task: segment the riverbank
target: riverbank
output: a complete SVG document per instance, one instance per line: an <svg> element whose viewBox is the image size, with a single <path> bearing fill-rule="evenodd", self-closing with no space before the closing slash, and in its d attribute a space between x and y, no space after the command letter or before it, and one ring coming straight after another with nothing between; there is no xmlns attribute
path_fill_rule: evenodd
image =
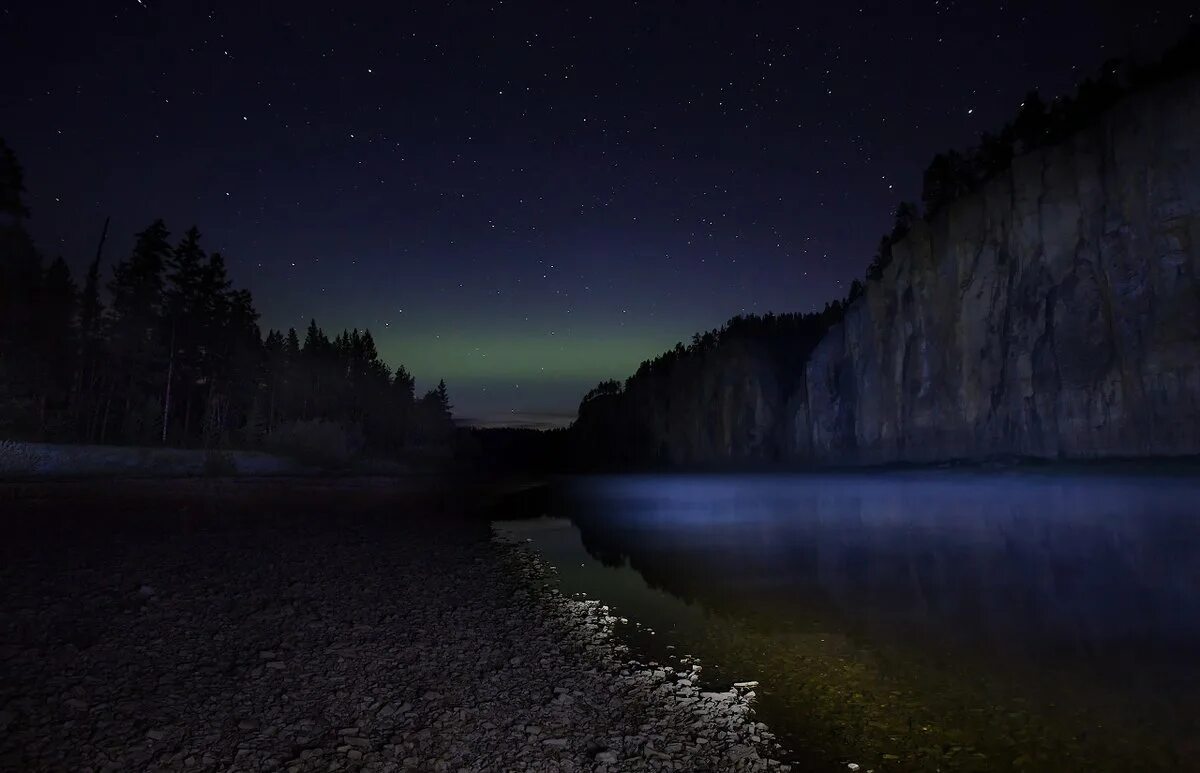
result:
<svg viewBox="0 0 1200 773"><path fill-rule="evenodd" d="M98 487L27 487L3 499L0 522L6 537L0 550L0 766L6 769L355 770L773 770L771 737L748 710L752 688L702 695L687 673L635 665L610 635L614 619L596 604L564 598L546 583L545 569L524 549L495 543L486 523L465 513L471 496L456 482L428 479L422 485L384 481L130 482L101 494Z"/></svg>
<svg viewBox="0 0 1200 773"><path fill-rule="evenodd" d="M0 440L0 480L15 479L110 478L126 476L165 478L194 477L207 475L292 476L317 472L293 460L264 452L239 450L213 451L165 447L144 447L105 445L61 444Z"/></svg>
<svg viewBox="0 0 1200 773"><path fill-rule="evenodd" d="M144 478L168 479L202 477L346 477L424 475L449 467L448 451L435 449L412 450L401 458L346 458L338 461L335 454L322 460L311 450L298 455L309 460L257 450L215 449L104 445L62 444L0 440L0 481L34 481L38 480Z"/></svg>

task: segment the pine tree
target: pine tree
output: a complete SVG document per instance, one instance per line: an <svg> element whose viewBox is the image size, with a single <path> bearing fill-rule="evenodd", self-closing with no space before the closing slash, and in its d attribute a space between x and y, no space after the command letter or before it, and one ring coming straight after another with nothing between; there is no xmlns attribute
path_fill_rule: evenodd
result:
<svg viewBox="0 0 1200 773"><path fill-rule="evenodd" d="M99 296L99 270L100 260L98 256L89 266L85 279L85 284L80 299L79 324L81 337L84 342L95 341L101 336L101 321L104 308Z"/></svg>
<svg viewBox="0 0 1200 773"><path fill-rule="evenodd" d="M171 249L168 243L169 233L161 218L138 234L132 256L114 266L113 279L109 282L112 360L115 370L113 386L119 381L123 382L121 425L126 440L148 440L154 428L161 430L161 393L158 388L165 383L166 348L161 336L164 298L163 272ZM102 422L101 441L107 433L108 422Z"/></svg>
<svg viewBox="0 0 1200 773"><path fill-rule="evenodd" d="M1020 144L1015 151L1019 153L1026 152L1039 146L1045 142L1049 124L1047 107L1037 91L1031 91L1026 96L1022 104L1012 127L1012 131L1015 141Z"/></svg>
<svg viewBox="0 0 1200 773"><path fill-rule="evenodd" d="M295 362L300 353L300 343L295 328L289 328L285 343L285 352L289 362Z"/></svg>
<svg viewBox="0 0 1200 773"><path fill-rule="evenodd" d="M392 383L394 393L400 406L407 408L411 406L415 398L415 380L403 365L397 367Z"/></svg>
<svg viewBox="0 0 1200 773"><path fill-rule="evenodd" d="M23 198L24 189L23 172L12 150L0 139L0 429L19 434L38 434L43 428L41 409L44 383L44 359L38 349L41 341L38 332L41 322L42 260L25 227L24 220L29 214Z"/></svg>
<svg viewBox="0 0 1200 773"><path fill-rule="evenodd" d="M76 311L77 291L68 267L59 256L47 268L40 286L34 330L30 331L35 343L36 358L33 363L38 411L39 436L61 435L63 426L57 426L52 431L49 425L52 412L59 417L66 419L77 353L76 338Z"/></svg>
<svg viewBox="0 0 1200 773"><path fill-rule="evenodd" d="M439 416L448 421L452 418L452 406L449 399L446 385L444 379L438 381L439 383L434 391L435 399L435 403Z"/></svg>
<svg viewBox="0 0 1200 773"><path fill-rule="evenodd" d="M903 201L898 204L894 214L894 224L890 237L893 242L898 241L908 235L912 228L919 218L919 212L917 207L913 202Z"/></svg>
<svg viewBox="0 0 1200 773"><path fill-rule="evenodd" d="M55 380L55 388L65 394L69 389L75 361L77 328L76 324L78 291L66 263L60 255L47 268L42 285L40 316L42 320L41 333L44 340L44 351L49 361Z"/></svg>
<svg viewBox="0 0 1200 773"><path fill-rule="evenodd" d="M102 326L104 309L99 296L100 252L99 248L96 257L89 266L79 304L79 352L73 399L77 431L87 440L92 440L101 378L101 361L104 333Z"/></svg>
<svg viewBox="0 0 1200 773"><path fill-rule="evenodd" d="M167 283L164 293L164 323L163 337L168 347L168 360L166 382L163 404L162 442L166 444L172 416L181 412L184 436L190 427L192 388L197 379L200 366L198 350L202 343L204 312L204 300L202 296L205 276L204 253L200 246L200 233L194 225L188 230L167 261ZM173 398L175 394L182 395L182 411L172 411Z"/></svg>
<svg viewBox="0 0 1200 773"><path fill-rule="evenodd" d="M412 439L444 444L453 429L448 391L443 380L420 401L414 401L414 378L402 365L393 370L382 360L370 329L351 329L331 340L313 319L302 342L295 329L268 331L264 341L250 292L233 288L221 254L204 255L199 229L191 227L173 248L166 225L159 219L138 234L132 253L112 267L107 308L101 301L101 262L109 221L79 292L62 258L45 268L26 230L22 172L10 150L0 142L0 428L29 435L60 435L92 441L159 442L221 444L232 440L255 445L284 422L305 423L321 438L342 437L348 448L358 448L362 439L372 453L397 453Z"/></svg>
<svg viewBox="0 0 1200 773"><path fill-rule="evenodd" d="M8 216L18 222L29 215L29 211L24 202L23 195L25 191L23 170L18 161L13 151L1 137L0 140L0 214Z"/></svg>

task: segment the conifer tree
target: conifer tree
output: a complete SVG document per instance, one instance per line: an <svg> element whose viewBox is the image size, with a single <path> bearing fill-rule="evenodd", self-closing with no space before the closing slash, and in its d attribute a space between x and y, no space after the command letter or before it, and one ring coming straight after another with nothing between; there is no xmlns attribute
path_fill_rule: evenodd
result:
<svg viewBox="0 0 1200 773"><path fill-rule="evenodd" d="M198 229L192 226L172 248L166 225L159 219L137 234L132 252L112 267L107 302L102 298L101 261L108 220L80 291L61 257L45 268L26 230L22 172L10 150L0 142L0 432L105 442L169 442L175 444L262 444L280 425L317 419L317 437L343 437L347 448L358 448L362 439L371 453L397 453L414 439L429 443L446 443L452 427L448 394L444 381L418 404L414 402L414 379L402 365L393 370L382 360L370 329L344 331L332 341L313 319L302 342L295 329L268 331L264 341L250 292L233 287L221 254L205 255Z"/></svg>
<svg viewBox="0 0 1200 773"><path fill-rule="evenodd" d="M0 431L7 425L17 432L28 432L36 429L30 420L35 388L32 376L37 363L36 343L29 333L36 329L38 296L42 277L41 258L23 224L28 212L23 199L24 187L22 170L12 150L0 139Z"/></svg>
<svg viewBox="0 0 1200 773"><path fill-rule="evenodd" d="M163 301L163 272L171 249L168 243L169 233L161 218L138 234L131 256L114 267L113 279L109 282L112 360L116 372L113 382L122 381L121 397L121 425L124 436L131 440L149 440L153 429L161 429L161 404L158 387L164 383L165 347L161 337ZM101 440L107 435L108 422L104 422L101 429Z"/></svg>
<svg viewBox="0 0 1200 773"><path fill-rule="evenodd" d="M0 140L0 214L4 215L19 221L29 216L29 211L24 202L23 195L25 191L23 170L18 161L14 152L1 137Z"/></svg>
<svg viewBox="0 0 1200 773"><path fill-rule="evenodd" d="M93 440L95 409L100 388L102 347L104 343L103 318L104 308L99 295L100 256L98 248L97 256L89 265L79 303L79 352L75 382L73 405L77 430L85 440Z"/></svg>
<svg viewBox="0 0 1200 773"><path fill-rule="evenodd" d="M445 381L440 379L436 389L437 403L440 414L448 420L451 418L452 406L449 400L447 388Z"/></svg>
<svg viewBox="0 0 1200 773"><path fill-rule="evenodd" d="M166 287L164 293L163 339L167 342L168 360L163 409L162 442L166 442L172 416L182 412L183 431L186 436L191 417L192 389L199 372L198 350L202 343L204 308L203 288L205 255L200 246L200 233L194 225L186 233L167 260ZM172 409L173 395L181 395L182 410L177 412Z"/></svg>

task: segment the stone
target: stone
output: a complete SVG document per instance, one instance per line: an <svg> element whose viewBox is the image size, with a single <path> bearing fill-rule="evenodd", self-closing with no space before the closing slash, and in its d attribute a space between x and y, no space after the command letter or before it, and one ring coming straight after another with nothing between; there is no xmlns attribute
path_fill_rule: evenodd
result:
<svg viewBox="0 0 1200 773"><path fill-rule="evenodd" d="M263 560L268 543L243 545L244 531L228 536L206 528L150 554L130 554L124 574L147 570L172 578L171 594L142 605L120 602L136 584L109 577L103 595L141 613L113 616L94 652L57 663L32 646L3 650L5 669L32 669L21 697L0 706L5 748L23 748L53 769L122 771L156 767L186 770L590 770L727 770L726 750L737 744L753 745L762 756L738 769L758 772L770 749L752 743L756 730L744 717L734 721L700 698L687 666L649 668L608 635L619 622L594 602L569 598L546 587L553 567L535 563L528 553L472 540L461 545L432 530L414 530L406 540L364 540L343 514L329 520L328 531L270 532L270 560ZM0 566L0 583L18 595L14 607L35 611L44 603L89 614L97 592L73 573L30 582L39 567L32 561ZM277 589L296 584L304 580L292 620L284 622ZM519 608L509 602L515 587L527 593ZM360 620L370 620L373 628L352 628Z"/></svg>
<svg viewBox="0 0 1200 773"><path fill-rule="evenodd" d="M726 702L736 700L738 696L737 693L732 690L728 692L700 692L701 697L710 700L720 702Z"/></svg>

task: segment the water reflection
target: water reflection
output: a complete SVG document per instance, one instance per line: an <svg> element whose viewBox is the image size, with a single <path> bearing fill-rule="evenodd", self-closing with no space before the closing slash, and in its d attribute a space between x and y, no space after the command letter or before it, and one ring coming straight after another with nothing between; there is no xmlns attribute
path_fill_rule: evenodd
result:
<svg viewBox="0 0 1200 773"><path fill-rule="evenodd" d="M587 554L609 567L608 574L576 574L575 585L622 607L645 605L636 594L666 593L680 601L673 610L660 603L641 610L647 624L678 628L683 645L747 667L769 670L777 688L767 707L776 723L811 724L824 711L854 728L796 727L796 734L836 755L873 754L884 769L933 767L969 769L1054 768L1070 761L1117 770L1124 753L1135 755L1139 768L1192 766L1200 666L1200 485L1195 478L1137 476L916 473L875 476L593 478L575 481L565 488L560 510L572 518ZM957 711L983 714L962 727L944 715ZM564 542L549 553L555 563L575 562Z"/></svg>
<svg viewBox="0 0 1200 773"><path fill-rule="evenodd" d="M960 477L950 481L911 476L886 479L852 478L605 479L576 483L573 513L590 554L610 564L631 563L652 585L718 605L759 607L766 601L822 605L853 623L904 629L977 647L1047 651L1078 658L1132 651L1155 658L1171 652L1192 658L1200 635L1200 489L1190 481Z"/></svg>

